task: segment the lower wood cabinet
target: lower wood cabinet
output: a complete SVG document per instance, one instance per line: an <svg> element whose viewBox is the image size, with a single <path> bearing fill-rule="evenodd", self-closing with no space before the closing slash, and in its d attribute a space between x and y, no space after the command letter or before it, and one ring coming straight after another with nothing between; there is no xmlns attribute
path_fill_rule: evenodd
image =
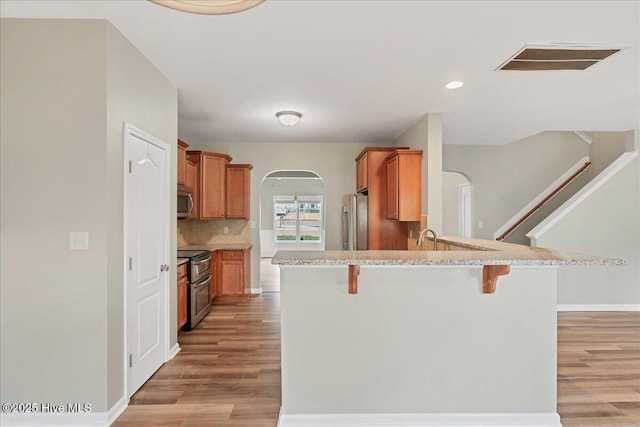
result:
<svg viewBox="0 0 640 427"><path fill-rule="evenodd" d="M240 295L244 293L244 255L243 251L223 251L222 254L221 269L222 295Z"/></svg>
<svg viewBox="0 0 640 427"><path fill-rule="evenodd" d="M221 294L220 289L220 257L218 251L214 251L211 255L212 255L211 268L211 277L210 292L212 301L217 296Z"/></svg>
<svg viewBox="0 0 640 427"><path fill-rule="evenodd" d="M217 289L218 295L243 295L250 282L250 250L224 250L218 252L219 273L217 283Z"/></svg>
<svg viewBox="0 0 640 427"><path fill-rule="evenodd" d="M177 328L179 329L186 324L187 320L187 281L186 264L182 264L177 267L177 273L178 277L177 282Z"/></svg>

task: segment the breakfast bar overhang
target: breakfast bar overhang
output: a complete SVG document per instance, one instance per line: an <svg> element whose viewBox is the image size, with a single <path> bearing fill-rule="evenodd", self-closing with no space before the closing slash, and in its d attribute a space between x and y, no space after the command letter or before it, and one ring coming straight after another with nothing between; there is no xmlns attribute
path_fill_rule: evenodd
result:
<svg viewBox="0 0 640 427"><path fill-rule="evenodd" d="M557 338L556 315L557 269L563 265L612 265L623 261L473 239L444 239L457 250L429 251L368 251L278 252L272 262L281 266L282 406L278 426L561 426L556 407ZM492 277L494 289L487 289L487 271ZM357 291L353 292L353 280L357 280ZM485 266L509 266L497 269Z"/></svg>

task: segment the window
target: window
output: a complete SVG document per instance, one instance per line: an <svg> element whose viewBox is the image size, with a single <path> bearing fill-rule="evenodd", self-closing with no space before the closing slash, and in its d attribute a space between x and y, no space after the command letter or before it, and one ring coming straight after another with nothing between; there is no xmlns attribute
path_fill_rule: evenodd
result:
<svg viewBox="0 0 640 427"><path fill-rule="evenodd" d="M323 196L302 196L288 195L286 196L274 196L273 203L274 211L274 241L278 243L284 243L289 242L302 243L306 242L317 243L322 242L323 220Z"/></svg>

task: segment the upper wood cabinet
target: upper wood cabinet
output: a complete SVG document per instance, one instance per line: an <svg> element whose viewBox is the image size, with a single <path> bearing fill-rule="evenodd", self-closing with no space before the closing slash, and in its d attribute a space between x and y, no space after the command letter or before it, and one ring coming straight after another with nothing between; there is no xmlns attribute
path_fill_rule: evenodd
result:
<svg viewBox="0 0 640 427"><path fill-rule="evenodd" d="M226 166L231 161L231 157L223 154L201 151L189 151L187 154L194 157L198 163L197 195L198 203L198 219L221 219L225 218L226 182Z"/></svg>
<svg viewBox="0 0 640 427"><path fill-rule="evenodd" d="M201 219L221 219L225 217L226 172L226 166L231 160L230 156L214 153L204 152L201 159L201 192L202 196L200 202Z"/></svg>
<svg viewBox="0 0 640 427"><path fill-rule="evenodd" d="M422 206L422 150L397 150L386 158L386 187L387 191L386 210L387 218L402 221L420 221Z"/></svg>
<svg viewBox="0 0 640 427"><path fill-rule="evenodd" d="M193 193L192 194L194 204L193 211L192 215L186 219L200 219L199 196L199 158L190 154L187 154L186 159L186 186L192 189Z"/></svg>
<svg viewBox="0 0 640 427"><path fill-rule="evenodd" d="M253 167L249 164L230 164L226 166L226 218L250 219L250 172Z"/></svg>
<svg viewBox="0 0 640 427"><path fill-rule="evenodd" d="M361 193L366 192L368 189L369 162L369 156L367 151L364 151L356 160L356 192Z"/></svg>
<svg viewBox="0 0 640 427"><path fill-rule="evenodd" d="M368 222L368 250L407 250L407 223L387 218L386 158L392 153L400 149L409 149L405 147L367 147L356 157L357 185L356 191L368 195L368 208L367 212Z"/></svg>
<svg viewBox="0 0 640 427"><path fill-rule="evenodd" d="M231 159L228 155L203 151L186 151L185 160L185 185L193 190L194 214L187 219L200 219L204 220L229 218L234 219L250 219L250 172L253 165L245 164L230 164Z"/></svg>
<svg viewBox="0 0 640 427"><path fill-rule="evenodd" d="M177 150L177 183L179 184L186 185L186 165L187 167L186 154L188 144L178 138L177 143L178 143Z"/></svg>

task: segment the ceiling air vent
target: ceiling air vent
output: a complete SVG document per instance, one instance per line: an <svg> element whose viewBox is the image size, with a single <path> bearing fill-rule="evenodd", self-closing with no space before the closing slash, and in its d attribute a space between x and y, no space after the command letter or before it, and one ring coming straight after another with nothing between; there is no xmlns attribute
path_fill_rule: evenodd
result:
<svg viewBox="0 0 640 427"><path fill-rule="evenodd" d="M533 71L560 70L584 70L627 47L625 46L597 45L563 44L537 44L535 45L526 45L499 67L498 70Z"/></svg>

